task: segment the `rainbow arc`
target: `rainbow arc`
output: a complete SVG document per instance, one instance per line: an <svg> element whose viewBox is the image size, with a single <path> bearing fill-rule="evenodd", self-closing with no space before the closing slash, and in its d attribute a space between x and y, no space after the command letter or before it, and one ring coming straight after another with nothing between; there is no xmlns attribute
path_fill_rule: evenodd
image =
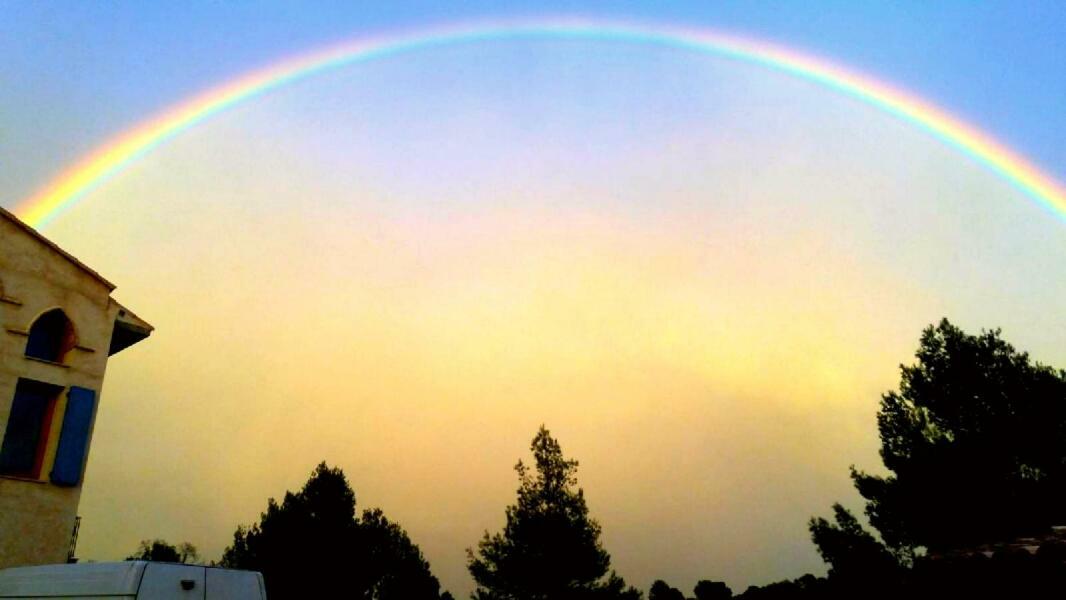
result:
<svg viewBox="0 0 1066 600"><path fill-rule="evenodd" d="M802 78L870 104L925 131L979 163L1018 189L1029 199L1066 223L1066 188L1016 152L971 125L911 93L820 58L760 40L711 31L593 21L551 20L529 22L480 24L425 30L406 35L359 39L283 60L246 74L179 103L111 139L55 179L37 193L19 204L14 212L31 225L39 229L146 154L186 130L235 105L285 85L331 70L391 55L453 44L528 38L571 38L647 44L671 47L733 59L762 66Z"/></svg>

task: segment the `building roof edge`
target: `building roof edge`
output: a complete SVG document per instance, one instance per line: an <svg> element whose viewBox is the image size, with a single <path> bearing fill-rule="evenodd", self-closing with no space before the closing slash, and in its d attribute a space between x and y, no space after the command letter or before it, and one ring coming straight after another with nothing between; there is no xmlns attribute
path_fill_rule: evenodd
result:
<svg viewBox="0 0 1066 600"><path fill-rule="evenodd" d="M0 207L0 216L4 217L70 262L94 278L108 288L109 292L114 290L116 286L106 279L96 271L86 265L71 254L63 249L32 227L19 219L19 218L2 207Z"/></svg>

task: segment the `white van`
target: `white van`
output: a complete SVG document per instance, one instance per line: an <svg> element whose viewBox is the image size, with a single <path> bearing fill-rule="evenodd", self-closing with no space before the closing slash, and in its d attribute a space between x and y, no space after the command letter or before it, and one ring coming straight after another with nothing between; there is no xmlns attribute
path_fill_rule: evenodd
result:
<svg viewBox="0 0 1066 600"><path fill-rule="evenodd" d="M193 565L140 561L70 564L12 568L0 570L0 599L27 599L48 598L79 599L196 600L266 600L266 595L263 577L261 573Z"/></svg>

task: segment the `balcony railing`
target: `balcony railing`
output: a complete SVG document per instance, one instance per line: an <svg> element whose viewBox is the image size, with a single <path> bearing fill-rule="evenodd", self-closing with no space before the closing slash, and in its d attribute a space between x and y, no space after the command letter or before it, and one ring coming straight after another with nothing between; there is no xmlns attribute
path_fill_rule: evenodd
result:
<svg viewBox="0 0 1066 600"><path fill-rule="evenodd" d="M75 516L68 552L67 563L76 563L78 559L75 556L76 546L80 527L81 517L79 516Z"/></svg>

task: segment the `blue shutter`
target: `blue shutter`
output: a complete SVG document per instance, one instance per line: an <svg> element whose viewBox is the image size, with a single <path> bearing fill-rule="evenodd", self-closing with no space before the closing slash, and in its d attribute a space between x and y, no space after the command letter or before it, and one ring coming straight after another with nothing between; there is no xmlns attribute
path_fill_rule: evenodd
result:
<svg viewBox="0 0 1066 600"><path fill-rule="evenodd" d="M93 390L71 386L69 393L56 455L51 475L51 481L57 485L66 486L76 486L80 481L88 443L89 432L95 405L95 394Z"/></svg>

